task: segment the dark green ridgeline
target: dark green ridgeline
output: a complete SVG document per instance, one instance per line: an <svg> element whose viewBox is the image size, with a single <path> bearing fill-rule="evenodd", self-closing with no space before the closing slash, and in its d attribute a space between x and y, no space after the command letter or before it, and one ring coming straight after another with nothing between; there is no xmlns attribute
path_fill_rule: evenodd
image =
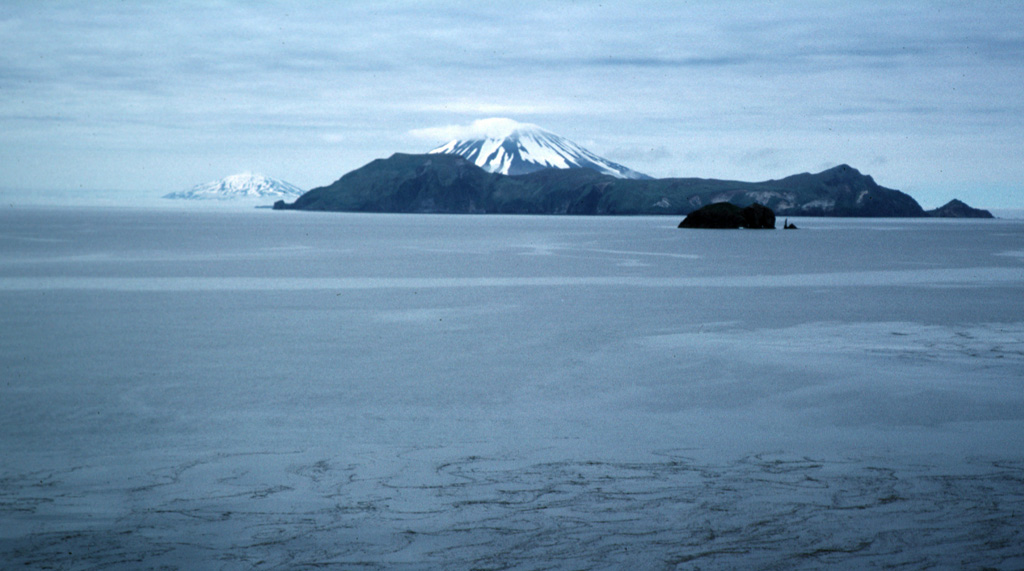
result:
<svg viewBox="0 0 1024 571"><path fill-rule="evenodd" d="M420 213L466 213L616 215L687 214L707 204L727 201L743 208L756 202L769 207L779 216L906 217L922 217L928 215L914 199L905 193L879 186L873 179L846 165L841 165L816 174L803 173L778 180L747 182L692 178L651 179L647 180L619 179L588 169L548 169L524 175L510 176L489 173L460 156L441 154L423 155L395 154L386 159L378 159L345 175L331 185L312 189L290 204L279 201L273 208L327 211Z"/></svg>

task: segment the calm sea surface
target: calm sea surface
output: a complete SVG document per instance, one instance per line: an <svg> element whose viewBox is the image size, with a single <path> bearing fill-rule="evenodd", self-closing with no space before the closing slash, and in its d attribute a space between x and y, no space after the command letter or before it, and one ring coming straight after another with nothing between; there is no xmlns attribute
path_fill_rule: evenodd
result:
<svg viewBox="0 0 1024 571"><path fill-rule="evenodd" d="M1024 567L1024 221L797 219L798 232L676 230L679 218L384 215L239 210L5 207L0 213L0 560L12 568L103 569L351 569L635 569Z"/></svg>

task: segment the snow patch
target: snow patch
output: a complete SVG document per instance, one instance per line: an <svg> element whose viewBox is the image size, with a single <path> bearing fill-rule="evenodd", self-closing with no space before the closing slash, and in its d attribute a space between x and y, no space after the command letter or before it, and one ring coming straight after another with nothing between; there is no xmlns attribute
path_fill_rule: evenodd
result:
<svg viewBox="0 0 1024 571"><path fill-rule="evenodd" d="M575 168L590 168L600 173L620 178L644 179L650 177L598 156L571 141L543 129L533 124L517 122L506 118L490 118L476 121L464 128L450 131L461 136L432 150L427 154L454 154L459 155L490 172L508 175L520 175L548 168L570 169Z"/></svg>
<svg viewBox="0 0 1024 571"><path fill-rule="evenodd" d="M295 198L305 193L302 189L290 183L255 173L246 172L229 176L219 180L197 185L188 190L167 194L162 198L175 199L221 200L244 199L281 198Z"/></svg>
<svg viewBox="0 0 1024 571"><path fill-rule="evenodd" d="M834 210L835 205L835 201L830 199L820 199L805 203L801 208L803 211L809 211L819 209L826 212Z"/></svg>
<svg viewBox="0 0 1024 571"><path fill-rule="evenodd" d="M782 196L781 193L773 191L752 191L746 193L746 196L754 201L763 205L767 205L773 198L778 198Z"/></svg>

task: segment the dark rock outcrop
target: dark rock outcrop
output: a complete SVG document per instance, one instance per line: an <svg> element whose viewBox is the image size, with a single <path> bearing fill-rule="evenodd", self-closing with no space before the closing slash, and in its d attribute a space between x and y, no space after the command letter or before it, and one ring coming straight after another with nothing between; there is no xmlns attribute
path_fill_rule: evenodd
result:
<svg viewBox="0 0 1024 571"><path fill-rule="evenodd" d="M741 213L745 222L744 227L750 229L775 229L775 215L772 210L758 203L755 203L742 209Z"/></svg>
<svg viewBox="0 0 1024 571"><path fill-rule="evenodd" d="M742 227L745 223L741 208L728 202L721 202L705 206L687 215L685 219L679 224L678 228L734 229Z"/></svg>
<svg viewBox="0 0 1024 571"><path fill-rule="evenodd" d="M771 209L756 203L743 208L728 202L720 202L705 206L691 213L679 224L678 228L733 229L743 228L754 229L775 229L775 214Z"/></svg>
<svg viewBox="0 0 1024 571"><path fill-rule="evenodd" d="M939 208L927 211L927 215L932 217L955 218L994 218L994 216L987 210L973 208L958 199L954 199Z"/></svg>

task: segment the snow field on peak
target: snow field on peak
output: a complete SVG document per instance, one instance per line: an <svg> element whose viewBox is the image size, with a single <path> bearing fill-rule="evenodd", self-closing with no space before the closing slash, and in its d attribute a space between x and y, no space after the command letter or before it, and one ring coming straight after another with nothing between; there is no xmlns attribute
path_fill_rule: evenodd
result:
<svg viewBox="0 0 1024 571"><path fill-rule="evenodd" d="M455 139L430 151L429 154L454 154L462 156L489 172L509 175L524 174L547 168L569 169L574 168L590 168L604 174L622 178L647 178L643 175L596 155L573 142L532 124L519 123L509 119L495 118L477 121L462 131L467 136L462 139Z"/></svg>
<svg viewBox="0 0 1024 571"><path fill-rule="evenodd" d="M228 176L222 179L194 186L190 190L168 194L163 198L180 199L210 199L221 200L245 198L276 198L297 197L304 193L302 189L290 183L255 173L247 172Z"/></svg>

